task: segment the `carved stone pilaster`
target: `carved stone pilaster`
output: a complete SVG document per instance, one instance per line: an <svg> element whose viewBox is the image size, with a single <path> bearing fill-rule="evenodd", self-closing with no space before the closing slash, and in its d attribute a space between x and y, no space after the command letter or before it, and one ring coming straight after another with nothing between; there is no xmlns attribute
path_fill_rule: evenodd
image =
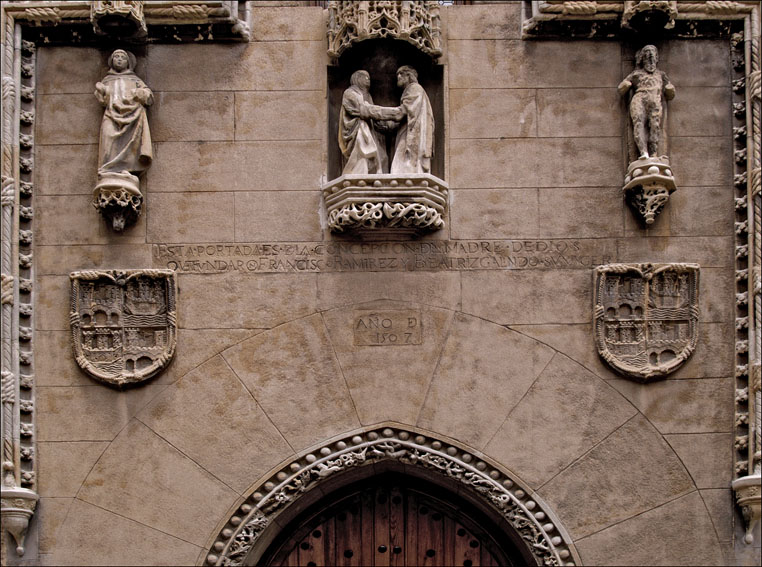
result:
<svg viewBox="0 0 762 567"><path fill-rule="evenodd" d="M425 53L434 58L442 55L440 11L439 2L430 0L391 0L384 2L377 2L365 0L331 0L329 4L328 39L328 53L330 57L337 58L352 44L369 39L389 38L402 40L412 44Z"/></svg>
<svg viewBox="0 0 762 567"><path fill-rule="evenodd" d="M448 188L446 183L433 175L425 174L346 174L322 186L326 205L329 229L336 232L384 229L408 229L415 232L427 232L443 228L447 208Z"/></svg>

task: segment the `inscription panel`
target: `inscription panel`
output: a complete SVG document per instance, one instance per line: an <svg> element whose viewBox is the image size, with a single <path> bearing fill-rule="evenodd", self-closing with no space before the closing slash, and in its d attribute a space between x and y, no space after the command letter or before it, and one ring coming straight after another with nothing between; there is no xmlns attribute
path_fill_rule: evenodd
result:
<svg viewBox="0 0 762 567"><path fill-rule="evenodd" d="M547 240L455 240L389 242L359 242L237 243L173 244L153 244L153 267L173 270L179 273L210 274L230 272L253 273L420 271L512 270L541 269L588 269L613 261L616 255L615 240L587 239L572 240L551 239Z"/></svg>
<svg viewBox="0 0 762 567"><path fill-rule="evenodd" d="M421 312L416 310L379 310L374 311L356 311L353 321L354 337L354 345L359 346L389 346L418 345L422 344L422 335Z"/></svg>

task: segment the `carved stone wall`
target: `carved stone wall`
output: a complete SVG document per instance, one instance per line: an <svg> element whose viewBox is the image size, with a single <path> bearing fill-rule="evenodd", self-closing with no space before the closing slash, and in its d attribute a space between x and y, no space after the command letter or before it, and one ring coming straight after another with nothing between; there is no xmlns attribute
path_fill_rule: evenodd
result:
<svg viewBox="0 0 762 567"><path fill-rule="evenodd" d="M6 564L120 563L208 565L210 553L225 562L233 545L245 547L262 524L244 515L272 502L304 472L320 491L319 467L346 455L367 460L325 480L368 474L393 461L411 474L448 475L487 506L507 495L543 557L561 564L758 564L759 527L748 545L742 510L753 520L759 427L759 121L758 3L678 3L674 26L657 35L660 63L678 91L669 108L670 164L679 187L652 225L638 225L623 199L625 110L616 89L643 43L622 24L625 2L537 2L532 24L531 3L501 2L439 7L442 131L446 133L441 170L449 201L443 229L415 236L333 234L319 188L329 181L328 29L330 10L293 2L208 2L146 2L147 37L125 46L138 55L137 73L155 92L149 115L156 161L144 179L145 214L121 235L106 230L90 203L102 110L91 93L116 43L94 33L89 2L3 4L3 172L2 277L3 442L15 455L3 474L3 528L20 533L39 495L20 558L14 538L5 532L2 553ZM123 391L95 382L78 366L70 342L71 271L173 269L178 286L176 355L161 373ZM593 271L602 264L700 264L697 337L693 355L671 374L645 384L622 378L595 352ZM738 477L739 505L730 484ZM354 42L346 54L374 40Z"/></svg>

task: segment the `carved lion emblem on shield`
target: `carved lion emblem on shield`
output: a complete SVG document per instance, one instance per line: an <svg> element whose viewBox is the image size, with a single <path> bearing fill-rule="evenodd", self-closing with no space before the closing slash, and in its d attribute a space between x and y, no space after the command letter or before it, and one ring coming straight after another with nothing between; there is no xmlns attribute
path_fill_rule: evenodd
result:
<svg viewBox="0 0 762 567"><path fill-rule="evenodd" d="M594 313L594 330L596 346L601 357L620 374L644 382L667 375L680 367L690 356L696 347L698 332L698 296L699 268L698 264L611 264L595 268Z"/></svg>
<svg viewBox="0 0 762 567"><path fill-rule="evenodd" d="M94 379L119 387L147 380L166 367L174 354L176 343L176 286L174 273L170 270L111 270L107 271L83 271L71 273L71 307L70 320L75 358L80 367Z"/></svg>

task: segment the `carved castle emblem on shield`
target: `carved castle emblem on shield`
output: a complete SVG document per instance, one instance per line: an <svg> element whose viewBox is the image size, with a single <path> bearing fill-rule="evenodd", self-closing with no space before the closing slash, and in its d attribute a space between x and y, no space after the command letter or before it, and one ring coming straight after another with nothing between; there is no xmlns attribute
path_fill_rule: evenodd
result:
<svg viewBox="0 0 762 567"><path fill-rule="evenodd" d="M596 346L601 357L620 374L644 382L669 374L679 368L691 355L697 343L699 266L695 264L613 264L595 268L594 329Z"/></svg>
<svg viewBox="0 0 762 567"><path fill-rule="evenodd" d="M176 343L176 313L175 309L176 287L174 272L170 270L111 270L107 271L84 271L71 273L71 307L70 320L75 357L80 367L93 378L112 385L121 386L141 382L155 375L167 366L174 354Z"/></svg>

